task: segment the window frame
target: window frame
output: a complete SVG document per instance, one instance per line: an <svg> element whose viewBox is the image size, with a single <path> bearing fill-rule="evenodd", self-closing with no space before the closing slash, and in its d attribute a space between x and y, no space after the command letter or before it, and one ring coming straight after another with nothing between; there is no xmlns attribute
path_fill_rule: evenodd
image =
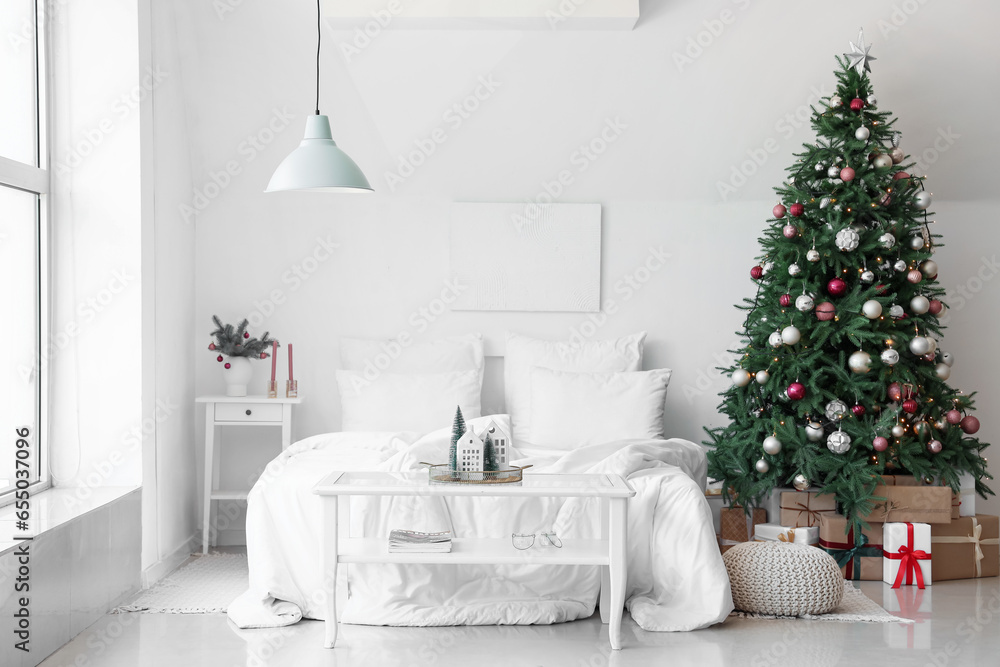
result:
<svg viewBox="0 0 1000 667"><path fill-rule="evenodd" d="M44 0L33 0L34 25L35 166L0 156L0 185L35 195L35 309L36 343L34 364L35 384L35 428L32 436L34 443L33 465L35 478L28 487L29 494L34 494L51 487L48 434L48 402L49 390L48 365L44 350L49 337L50 279L50 245L51 221L49 195L50 191L50 149L48 140L51 128L50 104L49 31ZM0 508L14 502L16 487L0 492ZM1 437L14 438L16 434L6 433Z"/></svg>

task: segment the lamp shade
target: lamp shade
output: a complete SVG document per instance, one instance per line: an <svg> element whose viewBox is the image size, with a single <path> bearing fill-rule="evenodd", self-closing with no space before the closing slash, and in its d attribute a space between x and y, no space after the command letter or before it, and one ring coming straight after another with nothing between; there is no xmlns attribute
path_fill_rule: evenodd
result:
<svg viewBox="0 0 1000 667"><path fill-rule="evenodd" d="M273 174L265 192L300 190L335 192L370 192L374 190L356 163L333 142L328 116L316 114L307 117L304 139L296 149L284 159Z"/></svg>

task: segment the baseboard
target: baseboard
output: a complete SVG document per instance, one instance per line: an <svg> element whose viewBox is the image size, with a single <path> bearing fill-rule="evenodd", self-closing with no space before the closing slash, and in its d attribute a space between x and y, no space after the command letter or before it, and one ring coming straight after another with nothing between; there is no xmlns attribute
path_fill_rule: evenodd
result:
<svg viewBox="0 0 1000 667"><path fill-rule="evenodd" d="M192 554L199 549L200 541L200 536L193 536L168 555L144 570L141 575L141 585L144 590L149 588L170 574L186 561Z"/></svg>

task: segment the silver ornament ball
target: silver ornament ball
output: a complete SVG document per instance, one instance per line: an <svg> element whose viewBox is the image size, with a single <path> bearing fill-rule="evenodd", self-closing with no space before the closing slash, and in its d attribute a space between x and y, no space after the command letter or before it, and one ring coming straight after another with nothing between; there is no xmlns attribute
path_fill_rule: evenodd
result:
<svg viewBox="0 0 1000 667"><path fill-rule="evenodd" d="M817 442L823 439L824 433L823 426L817 422L809 422L805 428L807 439L813 442Z"/></svg>
<svg viewBox="0 0 1000 667"><path fill-rule="evenodd" d="M917 295L910 300L910 308L912 313L919 315L927 313L930 307L930 302L924 295Z"/></svg>
<svg viewBox="0 0 1000 667"><path fill-rule="evenodd" d="M835 165L828 167L827 174L831 179L835 179L839 177L840 172L841 168Z"/></svg>
<svg viewBox="0 0 1000 667"><path fill-rule="evenodd" d="M810 312L814 307L814 300L809 294L802 294L795 299L795 307L801 312Z"/></svg>
<svg viewBox="0 0 1000 667"><path fill-rule="evenodd" d="M866 352L860 350L851 354L848 360L848 366L855 374L863 374L868 373L870 369L871 359L870 355Z"/></svg>
<svg viewBox="0 0 1000 667"><path fill-rule="evenodd" d="M953 367L955 359L954 354L950 352L942 352L942 362L949 367Z"/></svg>
<svg viewBox="0 0 1000 667"><path fill-rule="evenodd" d="M931 348L931 344L928 338L921 336L916 336L909 342L909 350L915 355L922 356L930 352Z"/></svg>
<svg viewBox="0 0 1000 667"><path fill-rule="evenodd" d="M851 440L850 436L842 431L838 431L831 433L827 439L827 446L829 450L836 454L843 454L850 450L851 444Z"/></svg>
<svg viewBox="0 0 1000 667"><path fill-rule="evenodd" d="M877 319L882 315L883 309L881 303L873 299L865 302L862 307L863 314L869 319Z"/></svg>
<svg viewBox="0 0 1000 667"><path fill-rule="evenodd" d="M887 232L883 234L879 237L879 242L881 246L885 249L890 249L894 246L896 242L896 238L892 234Z"/></svg>
<svg viewBox="0 0 1000 667"><path fill-rule="evenodd" d="M935 373L937 377L943 381L947 381L949 379L951 372L951 367L944 363L939 363L935 368Z"/></svg>
<svg viewBox="0 0 1000 667"><path fill-rule="evenodd" d="M904 313L902 306L895 304L890 307L889 313L891 318L896 319L903 317Z"/></svg>
<svg viewBox="0 0 1000 667"><path fill-rule="evenodd" d="M892 160L893 164L899 164L905 159L905 155L902 149L897 146L890 149L889 155Z"/></svg>
<svg viewBox="0 0 1000 667"><path fill-rule="evenodd" d="M763 443L763 448L764 452L770 455L776 455L781 451L782 443L774 436L766 437Z"/></svg>
<svg viewBox="0 0 1000 667"><path fill-rule="evenodd" d="M839 422L845 417L848 411L847 405L843 401L836 399L827 404L825 408L825 415L829 421Z"/></svg>
<svg viewBox="0 0 1000 667"><path fill-rule="evenodd" d="M771 333L768 339L769 344L773 347L778 349L783 344L780 331L776 331Z"/></svg>
<svg viewBox="0 0 1000 667"><path fill-rule="evenodd" d="M893 264L893 268L898 272L902 272L907 270L907 265L905 261L901 259L899 259Z"/></svg>
<svg viewBox="0 0 1000 667"><path fill-rule="evenodd" d="M870 130L864 126L860 126L855 132L855 137L859 140L864 141L868 139L870 135Z"/></svg>
<svg viewBox="0 0 1000 667"><path fill-rule="evenodd" d="M792 483L794 488L799 491L806 491L810 486L810 481L804 475L800 473L795 475Z"/></svg>
<svg viewBox="0 0 1000 667"><path fill-rule="evenodd" d="M905 428L902 424L897 424L892 427L891 432L893 436L898 438L903 436L905 433Z"/></svg>
<svg viewBox="0 0 1000 667"><path fill-rule="evenodd" d="M818 262L820 259L820 253L814 249L810 249L806 254L807 260L811 262Z"/></svg>
<svg viewBox="0 0 1000 667"><path fill-rule="evenodd" d="M797 276L802 271L798 264L794 263L788 266L788 271L789 275L793 276Z"/></svg>
<svg viewBox="0 0 1000 667"><path fill-rule="evenodd" d="M733 384L739 387L746 387L749 383L751 379L749 372L742 368L734 371L731 377Z"/></svg>
<svg viewBox="0 0 1000 667"><path fill-rule="evenodd" d="M789 325L782 330L781 335L782 342L786 345L796 345L801 339L801 333L799 329L793 325Z"/></svg>
<svg viewBox="0 0 1000 667"><path fill-rule="evenodd" d="M770 377L769 372L765 370L760 370L755 375L755 379L758 384L762 385L766 384Z"/></svg>
<svg viewBox="0 0 1000 667"><path fill-rule="evenodd" d="M892 348L884 350L881 354L881 359L883 363L890 366L894 365L899 362L900 356L898 351Z"/></svg>
<svg viewBox="0 0 1000 667"><path fill-rule="evenodd" d="M874 167L878 169L885 169L891 167L893 164L892 158L888 155L884 154L880 154L875 157L873 163Z"/></svg>
<svg viewBox="0 0 1000 667"><path fill-rule="evenodd" d="M930 279L936 277L938 274L938 266L934 260L928 259L921 264L920 269L924 276Z"/></svg>
<svg viewBox="0 0 1000 667"><path fill-rule="evenodd" d="M871 283L874 281L875 277L874 273L869 270L864 270L861 275L861 280L866 283Z"/></svg>
<svg viewBox="0 0 1000 667"><path fill-rule="evenodd" d="M925 210L930 207L932 200L932 196L930 192L922 191L917 194L914 200L914 205L921 210Z"/></svg>
<svg viewBox="0 0 1000 667"><path fill-rule="evenodd" d="M923 248L925 244L922 236L911 236L909 240L909 245L911 249L915 250L919 250Z"/></svg>
<svg viewBox="0 0 1000 667"><path fill-rule="evenodd" d="M766 474L769 470L769 463L763 458L758 460L755 464L755 468L758 473L762 474Z"/></svg>

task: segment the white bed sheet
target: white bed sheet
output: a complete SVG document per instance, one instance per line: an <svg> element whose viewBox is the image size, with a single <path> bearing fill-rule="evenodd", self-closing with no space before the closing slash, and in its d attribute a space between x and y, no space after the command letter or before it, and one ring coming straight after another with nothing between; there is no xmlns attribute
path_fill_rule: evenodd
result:
<svg viewBox="0 0 1000 667"><path fill-rule="evenodd" d="M566 454L516 450L515 465L533 464L532 472L616 472L629 479L637 494L629 501L627 609L642 629L661 631L689 631L722 622L733 608L728 577L716 542L710 509L704 497L706 463L703 449L687 440L673 439L614 442L582 448ZM229 606L229 616L238 627L273 627L297 622L301 617L324 619L321 555L321 500L311 492L314 485L333 470L420 470L419 461L441 461L448 448L449 428L422 437L414 433L335 433L316 436L293 444L270 464L249 495L247 521L250 589ZM589 617L595 610L600 588L599 568L591 566L522 565L494 566L377 564L341 566L338 607L342 623L425 626L554 623ZM353 500L352 534L384 537L390 529L453 530L457 536L508 537L511 532L536 532L553 529L563 538L598 536L600 527L596 499L502 498L368 498ZM484 427L488 418L470 420L470 425ZM492 417L505 427L506 417Z"/></svg>

